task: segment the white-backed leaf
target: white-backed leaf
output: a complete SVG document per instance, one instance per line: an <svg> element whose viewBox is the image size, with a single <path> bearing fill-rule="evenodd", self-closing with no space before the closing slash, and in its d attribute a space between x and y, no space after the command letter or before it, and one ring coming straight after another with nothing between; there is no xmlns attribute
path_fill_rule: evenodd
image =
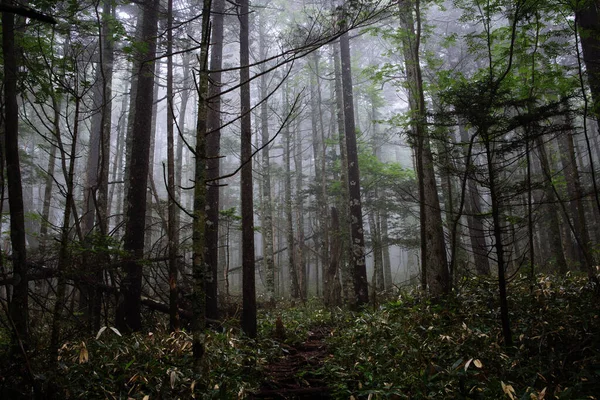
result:
<svg viewBox="0 0 600 400"><path fill-rule="evenodd" d="M464 369L466 372L468 368L473 360L473 358L469 359L465 364Z"/></svg>
<svg viewBox="0 0 600 400"><path fill-rule="evenodd" d="M98 340L102 334L107 328L108 327L105 326L101 327L96 336L96 340Z"/></svg>
<svg viewBox="0 0 600 400"><path fill-rule="evenodd" d="M111 330L120 337L122 337L122 335L117 328L113 327L110 327Z"/></svg>

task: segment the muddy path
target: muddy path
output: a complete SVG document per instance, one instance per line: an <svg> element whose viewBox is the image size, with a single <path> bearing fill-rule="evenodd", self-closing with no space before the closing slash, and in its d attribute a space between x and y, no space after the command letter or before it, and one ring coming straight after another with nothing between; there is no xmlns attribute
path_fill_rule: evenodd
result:
<svg viewBox="0 0 600 400"><path fill-rule="evenodd" d="M302 399L332 399L331 391L327 384L320 375L319 370L325 359L330 356L324 340L331 331L326 327L318 327L309 331L306 340L294 346L284 346L284 354L265 368L263 382L259 390L249 397L252 399L269 399L276 400L287 399L291 400Z"/></svg>

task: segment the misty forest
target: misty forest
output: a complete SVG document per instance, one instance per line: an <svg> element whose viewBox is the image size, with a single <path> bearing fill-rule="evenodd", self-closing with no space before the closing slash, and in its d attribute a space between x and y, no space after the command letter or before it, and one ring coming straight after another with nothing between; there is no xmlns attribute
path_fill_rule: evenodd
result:
<svg viewBox="0 0 600 400"><path fill-rule="evenodd" d="M0 203L0 399L599 399L600 384L600 0L342 0L1 0Z"/></svg>

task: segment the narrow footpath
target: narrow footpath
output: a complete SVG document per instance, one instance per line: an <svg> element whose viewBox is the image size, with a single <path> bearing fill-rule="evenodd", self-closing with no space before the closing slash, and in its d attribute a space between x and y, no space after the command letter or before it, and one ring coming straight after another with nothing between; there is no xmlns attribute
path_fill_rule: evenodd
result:
<svg viewBox="0 0 600 400"><path fill-rule="evenodd" d="M250 399L290 400L319 399L332 399L331 391L323 380L318 371L329 354L324 339L330 333L327 327L319 327L309 331L305 341L292 347L286 345L285 353L281 358L265 368L265 377L259 391L250 396Z"/></svg>

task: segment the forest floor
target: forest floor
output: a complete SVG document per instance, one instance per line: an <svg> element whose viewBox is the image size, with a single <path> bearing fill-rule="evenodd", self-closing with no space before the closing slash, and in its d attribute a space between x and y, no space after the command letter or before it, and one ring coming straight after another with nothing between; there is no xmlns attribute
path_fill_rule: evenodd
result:
<svg viewBox="0 0 600 400"><path fill-rule="evenodd" d="M241 335L238 314L223 319L220 328L207 331L205 337L205 372L199 373L194 366L191 337L188 331L168 332L163 314L146 315L147 331L125 336L112 327L104 328L94 335L81 332L77 323L65 327L69 335L61 347L58 360L52 360L47 351L47 330L41 322L34 333L29 362L30 374L44 390L45 399L248 399L356 399L361 400L394 399L559 399L563 400L600 399L600 304L597 287L584 276L569 273L566 277L538 275L533 283L528 276L518 276L509 283L509 304L513 346L505 346L502 334L496 283L493 279L466 278L445 301L432 301L417 290L400 291L379 304L355 312L341 307L326 308L316 299L299 306L283 301L274 308L263 308L259 311L257 339ZM32 392L23 363L0 362L0 399L30 399ZM0 322L0 360L7 360L9 337Z"/></svg>
<svg viewBox="0 0 600 400"><path fill-rule="evenodd" d="M329 357L328 347L324 339L330 334L330 329L326 326L316 326L308 331L306 339L299 343L289 346L283 345L283 355L273 361L264 368L264 378L258 391L251 395L249 399L268 399L272 400L289 399L331 399L331 389L326 384L324 376L320 370L323 365L323 361Z"/></svg>

